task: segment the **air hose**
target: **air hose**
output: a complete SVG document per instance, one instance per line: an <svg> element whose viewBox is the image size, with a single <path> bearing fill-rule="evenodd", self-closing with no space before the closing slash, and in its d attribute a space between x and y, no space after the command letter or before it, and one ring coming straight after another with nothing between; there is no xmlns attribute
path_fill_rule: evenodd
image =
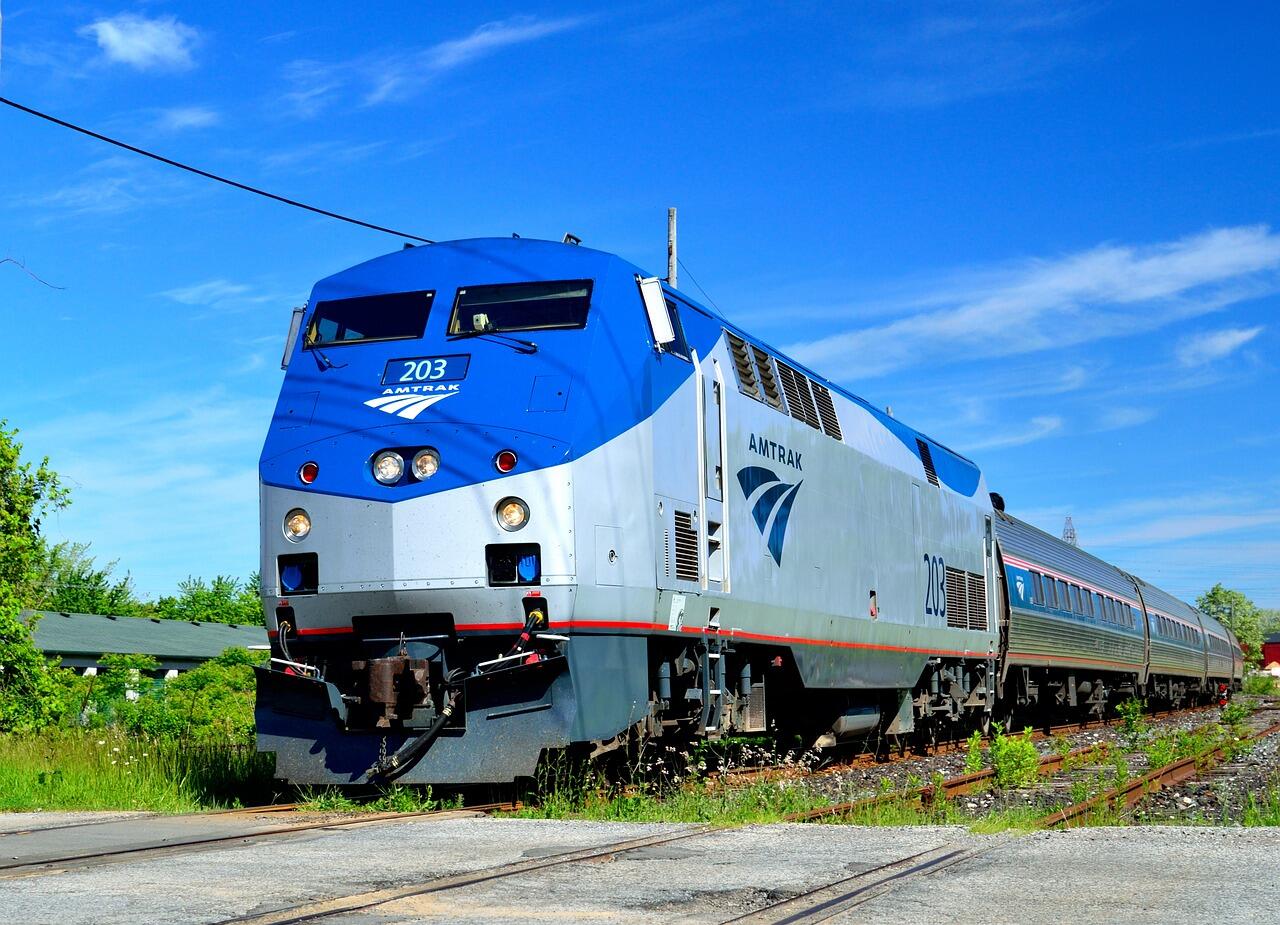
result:
<svg viewBox="0 0 1280 925"><path fill-rule="evenodd" d="M420 735L408 741L392 754L382 756L366 773L370 782L392 782L409 771L420 761L452 715L461 694L461 687L451 691L442 710L433 723ZM454 670L446 680L452 684L456 676L461 674L461 670Z"/></svg>

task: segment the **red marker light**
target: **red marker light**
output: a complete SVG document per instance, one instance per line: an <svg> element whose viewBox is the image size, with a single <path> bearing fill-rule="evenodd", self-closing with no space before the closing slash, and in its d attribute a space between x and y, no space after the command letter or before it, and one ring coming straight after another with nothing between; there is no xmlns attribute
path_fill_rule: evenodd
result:
<svg viewBox="0 0 1280 925"><path fill-rule="evenodd" d="M497 470L502 473L510 473L515 467L518 460L516 454L510 450L503 450L497 454L494 460L494 464Z"/></svg>
<svg viewBox="0 0 1280 925"><path fill-rule="evenodd" d="M298 473L299 478L302 483L309 485L315 481L318 475L319 469L318 464L312 461L308 461L301 466Z"/></svg>

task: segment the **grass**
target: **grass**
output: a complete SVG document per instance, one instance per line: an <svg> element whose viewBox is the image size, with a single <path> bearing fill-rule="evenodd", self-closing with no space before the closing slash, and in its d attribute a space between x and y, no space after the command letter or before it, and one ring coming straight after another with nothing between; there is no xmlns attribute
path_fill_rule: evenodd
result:
<svg viewBox="0 0 1280 925"><path fill-rule="evenodd" d="M0 811L69 810L141 810L168 813L187 812L269 802L274 797L273 758L260 755L251 747L226 744L186 744L171 740L132 737L112 731L47 731L37 736L0 736Z"/></svg>
<svg viewBox="0 0 1280 925"><path fill-rule="evenodd" d="M1280 778L1273 778L1269 785L1257 794L1251 793L1247 795L1241 816L1241 824L1247 827L1269 827L1280 826Z"/></svg>
<svg viewBox="0 0 1280 925"><path fill-rule="evenodd" d="M1280 693L1277 688L1277 679L1270 675L1261 673L1251 675L1245 678L1243 684L1243 694L1268 696Z"/></svg>
<svg viewBox="0 0 1280 925"><path fill-rule="evenodd" d="M299 807L302 811L340 813L429 812L462 807L461 797L435 798L431 786L421 787L394 785L379 790L376 795L361 798L335 788L305 789L299 794Z"/></svg>
<svg viewBox="0 0 1280 925"><path fill-rule="evenodd" d="M653 791L626 791L611 793L601 790L574 793L562 791L545 796L540 806L519 810L511 815L527 818L586 819L599 821L717 823L729 825L778 822L789 814L823 808L831 805L831 800L814 794L805 787L786 782L757 782L742 788L711 787L695 785L665 794Z"/></svg>

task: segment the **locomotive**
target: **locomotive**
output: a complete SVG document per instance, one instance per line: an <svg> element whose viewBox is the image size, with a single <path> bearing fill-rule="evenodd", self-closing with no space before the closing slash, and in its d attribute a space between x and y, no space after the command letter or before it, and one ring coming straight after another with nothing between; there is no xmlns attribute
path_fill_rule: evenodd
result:
<svg viewBox="0 0 1280 925"><path fill-rule="evenodd" d="M412 783L504 783L532 775L543 754L569 749L597 755L641 738L777 733L823 748L857 737L934 737L1053 711L1101 714L1130 693L1177 705L1216 696L1242 681L1242 650L1228 629L1170 595L1008 515L974 462L838 386L620 257L579 245L514 238L461 240L406 248L322 279L293 318L283 363L287 370L260 460L261 575L272 657L258 672L257 747L276 754L276 775L296 783L345 785L397 779Z"/></svg>

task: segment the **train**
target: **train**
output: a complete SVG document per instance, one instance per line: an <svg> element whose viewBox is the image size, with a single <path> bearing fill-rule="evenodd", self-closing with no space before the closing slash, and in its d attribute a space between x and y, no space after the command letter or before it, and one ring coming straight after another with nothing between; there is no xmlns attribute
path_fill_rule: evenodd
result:
<svg viewBox="0 0 1280 925"><path fill-rule="evenodd" d="M654 738L676 743L734 735L774 735L820 749L867 737L890 743L944 737L1051 714L1105 715L1129 695L1176 706L1227 696L1242 683L1243 653L1230 629L1158 588L1011 516L976 463L801 364L624 258L581 245L512 236L408 246L321 279L292 318L282 364L286 371L260 459L261 577L271 659L257 670L257 746L276 755L276 776L300 785L503 784L530 778L548 754L600 755Z"/></svg>

